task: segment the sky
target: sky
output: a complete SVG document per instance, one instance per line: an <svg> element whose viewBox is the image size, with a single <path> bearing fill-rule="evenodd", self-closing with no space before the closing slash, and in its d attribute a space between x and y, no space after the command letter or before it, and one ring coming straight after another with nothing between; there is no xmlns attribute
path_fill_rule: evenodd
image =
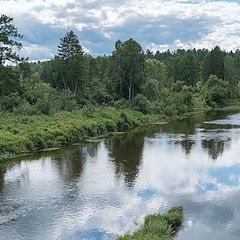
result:
<svg viewBox="0 0 240 240"><path fill-rule="evenodd" d="M113 51L115 41L119 39L123 41L128 39L133 38L141 44L144 50L149 49L153 51L159 50L163 51L168 49L173 50L184 48L188 49L195 48L206 48L210 49L217 45L228 51L240 48L240 0L146 0L34 0L0 0L0 14L5 14L14 17L14 23L20 32L24 35L23 42L22 55L32 60L37 60L50 59L56 54L59 41L68 31L72 30L77 34L82 45L85 51L95 56L100 55L109 54Z"/></svg>

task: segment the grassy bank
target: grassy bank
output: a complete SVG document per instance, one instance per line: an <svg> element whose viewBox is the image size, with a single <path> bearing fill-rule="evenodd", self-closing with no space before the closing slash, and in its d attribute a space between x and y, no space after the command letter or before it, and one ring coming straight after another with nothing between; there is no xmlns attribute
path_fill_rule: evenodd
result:
<svg viewBox="0 0 240 240"><path fill-rule="evenodd" d="M144 114L141 112L130 109L118 109L114 107L101 107L96 108L91 106L89 107L85 107L80 110L69 112L62 112L51 115L18 115L11 113L0 113L0 160L10 158L21 155L35 152L41 150L61 147L70 145L76 143L82 142L86 139L103 135L107 135L113 133L121 131L126 131L127 129L147 124L155 123L159 121L170 120L187 117L188 115L199 112L210 110L209 108L193 109L187 113L170 117L150 114ZM235 104L231 106L230 104L226 107L220 109L239 109L240 105Z"/></svg>
<svg viewBox="0 0 240 240"><path fill-rule="evenodd" d="M182 226L183 222L183 211L182 207L175 207L171 209L165 214L160 214L150 215L145 217L143 225L136 231L132 234L127 234L118 238L117 240L171 240L174 235L179 231Z"/></svg>
<svg viewBox="0 0 240 240"><path fill-rule="evenodd" d="M50 116L44 115L36 115L30 116L20 115L16 115L8 113L0 113L0 159L8 158L14 156L24 153L32 152L43 149L70 145L74 143L80 142L89 137L93 137L118 131L124 131L129 128L153 122L156 120L156 116L150 115L146 115L140 112L131 110L129 109L121 110L111 107L98 108L90 107L86 107L81 110L69 113L67 112L58 113Z"/></svg>

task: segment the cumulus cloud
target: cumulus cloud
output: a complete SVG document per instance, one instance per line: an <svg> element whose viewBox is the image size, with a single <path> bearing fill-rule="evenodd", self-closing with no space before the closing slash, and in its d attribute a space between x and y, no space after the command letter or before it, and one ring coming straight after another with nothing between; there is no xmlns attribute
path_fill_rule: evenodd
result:
<svg viewBox="0 0 240 240"><path fill-rule="evenodd" d="M145 49L160 50L183 48L211 48L218 45L227 50L234 50L240 47L240 21L239 17L240 13L240 4L238 0L233 1L186 0L134 0L130 1L124 0L117 1L109 0L85 0L81 1L73 0L51 0L47 1L41 0L37 1L33 0L11 0L5 1L1 0L1 9L3 13L13 16L16 24L24 35L24 41L30 44L36 44L50 51L43 51L45 54L38 55L36 49L28 52L30 59L41 58L50 58L56 51L59 40L66 32L72 29L77 33L83 46L87 49L94 55L110 54L113 50L114 42L119 39L125 40L131 37L140 42Z"/></svg>

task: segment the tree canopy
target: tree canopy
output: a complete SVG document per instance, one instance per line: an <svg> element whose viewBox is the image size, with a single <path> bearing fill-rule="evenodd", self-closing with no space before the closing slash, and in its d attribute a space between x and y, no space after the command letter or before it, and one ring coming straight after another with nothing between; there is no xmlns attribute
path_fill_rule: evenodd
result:
<svg viewBox="0 0 240 240"><path fill-rule="evenodd" d="M115 45L115 49L112 55L111 72L110 76L113 82L115 93L117 95L119 95L130 101L132 99L139 93L141 84L145 83L144 82L145 76L145 66L144 53L142 48L134 39L130 39L124 42L117 41Z"/></svg>
<svg viewBox="0 0 240 240"><path fill-rule="evenodd" d="M108 56L93 56L84 52L80 41L76 33L69 31L60 40L56 55L51 60L34 62L22 61L16 52L22 46L20 41L22 36L14 25L12 18L2 15L0 19L0 111L11 111L16 113L37 114L51 114L58 111L70 111L87 105L100 106L115 106L119 108L133 108L144 113L157 114L168 116L180 115L190 111L194 108L203 108L207 106L217 107L225 105L229 99L235 99L240 97L240 50L226 52L217 46L211 50L203 49L178 49L174 51L152 51L147 49L146 54L141 45L132 38L125 41L117 40L112 54ZM5 61L20 62L15 66L6 66Z"/></svg>
<svg viewBox="0 0 240 240"><path fill-rule="evenodd" d="M17 62L18 61L24 60L16 53L15 49L18 50L22 47L22 44L18 41L23 37L20 33L19 34L17 29L13 23L13 18L9 17L5 15L1 15L0 18L0 62L1 66L5 61Z"/></svg>

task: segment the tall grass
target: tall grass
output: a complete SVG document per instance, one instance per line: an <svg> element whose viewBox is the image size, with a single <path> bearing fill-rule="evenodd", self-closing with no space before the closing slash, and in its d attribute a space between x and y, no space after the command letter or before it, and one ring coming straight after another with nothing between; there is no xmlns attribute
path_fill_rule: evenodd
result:
<svg viewBox="0 0 240 240"><path fill-rule="evenodd" d="M127 234L123 236L117 238L117 240L171 240L175 234L179 231L182 226L183 222L183 208L181 207L173 207L173 208L169 210L166 214L158 214L150 215L146 216L143 225L136 231L132 234Z"/></svg>
<svg viewBox="0 0 240 240"><path fill-rule="evenodd" d="M35 115L31 116L23 115L16 115L8 113L0 113L0 158L5 158L14 155L38 150L47 148L63 146L82 141L83 139L113 132L126 130L128 128L136 126L154 121L156 117L149 115L145 115L140 112L127 109L123 110L119 110L113 107L107 107L97 108L89 106L77 111L71 112L61 112L50 116L44 115Z"/></svg>

